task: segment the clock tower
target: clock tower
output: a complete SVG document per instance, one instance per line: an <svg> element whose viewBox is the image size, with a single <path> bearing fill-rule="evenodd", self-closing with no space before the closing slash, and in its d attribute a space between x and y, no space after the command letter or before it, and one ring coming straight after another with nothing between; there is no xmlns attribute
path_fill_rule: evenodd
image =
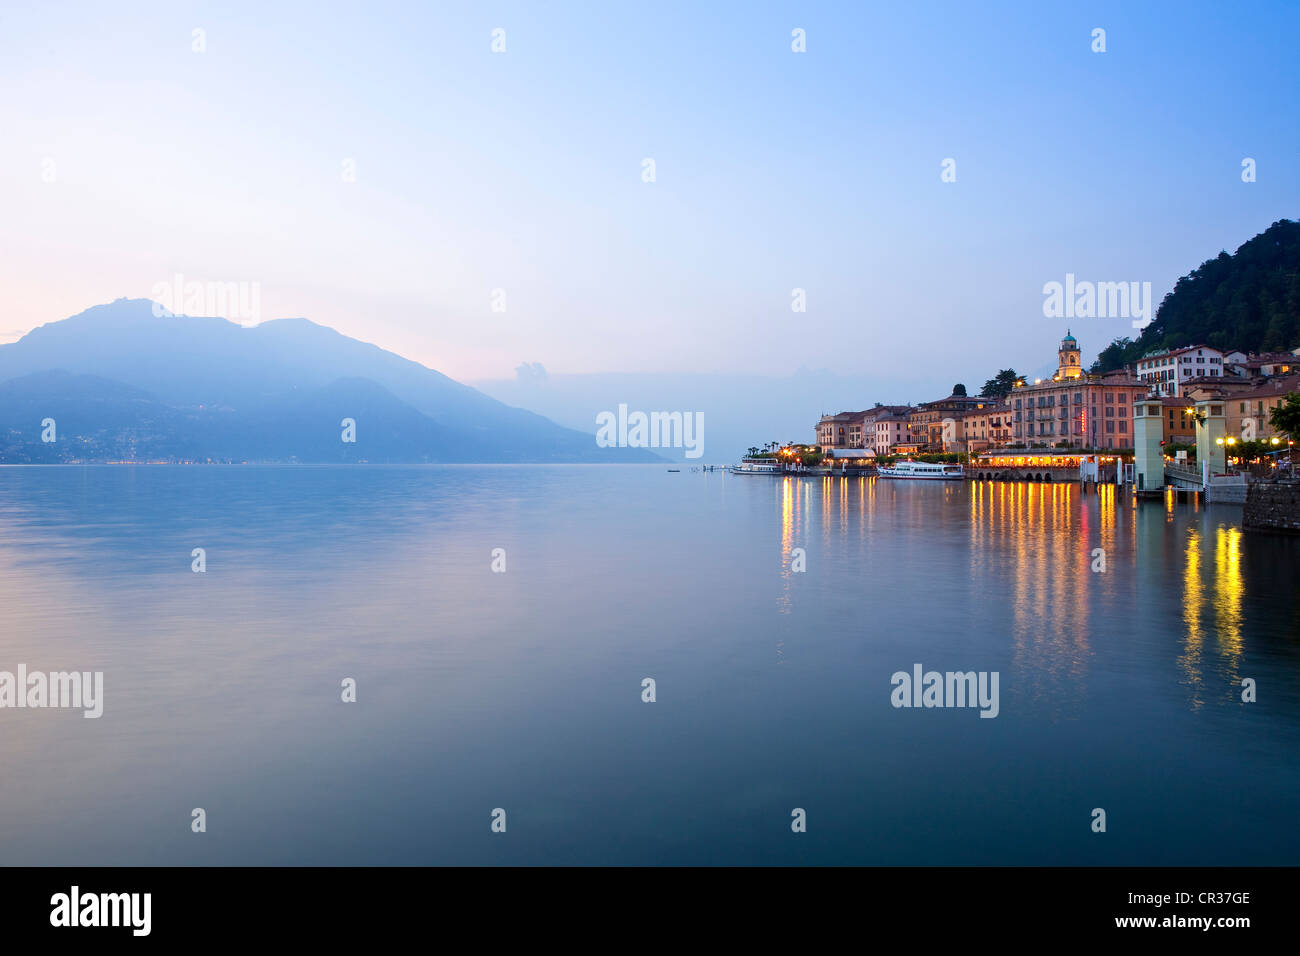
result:
<svg viewBox="0 0 1300 956"><path fill-rule="evenodd" d="M1083 373L1081 365L1081 353L1076 339L1067 330L1067 336L1062 340L1058 353L1058 370L1056 378L1062 380L1082 377Z"/></svg>

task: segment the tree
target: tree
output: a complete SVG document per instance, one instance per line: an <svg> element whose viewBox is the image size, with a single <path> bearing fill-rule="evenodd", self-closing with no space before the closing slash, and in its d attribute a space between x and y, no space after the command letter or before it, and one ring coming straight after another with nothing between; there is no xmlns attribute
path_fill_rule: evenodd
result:
<svg viewBox="0 0 1300 956"><path fill-rule="evenodd" d="M959 383L954 385L952 394L955 396L966 396L967 394L966 388L964 384Z"/></svg>
<svg viewBox="0 0 1300 956"><path fill-rule="evenodd" d="M1003 398L1012 391L1019 377L1014 369L1002 369L991 379L985 382L979 397Z"/></svg>
<svg viewBox="0 0 1300 956"><path fill-rule="evenodd" d="M1113 340L1109 346L1102 350L1090 370L1091 374L1098 374L1115 370L1121 368L1126 362L1126 357L1134 343L1129 337L1121 337Z"/></svg>
<svg viewBox="0 0 1300 956"><path fill-rule="evenodd" d="M1225 250L1178 280L1136 340L1120 339L1120 349L1109 348L1100 355L1093 372L1106 372L1133 362L1153 350L1203 342L1213 347L1240 349L1247 352L1292 347L1300 340L1300 222L1280 220L1239 247L1231 256Z"/></svg>
<svg viewBox="0 0 1300 956"><path fill-rule="evenodd" d="M1280 403L1270 411L1270 424L1293 440L1300 438L1300 392L1294 392L1287 395L1284 402Z"/></svg>
<svg viewBox="0 0 1300 956"><path fill-rule="evenodd" d="M757 457L760 451L759 447L752 446L747 449L747 457L752 458Z"/></svg>

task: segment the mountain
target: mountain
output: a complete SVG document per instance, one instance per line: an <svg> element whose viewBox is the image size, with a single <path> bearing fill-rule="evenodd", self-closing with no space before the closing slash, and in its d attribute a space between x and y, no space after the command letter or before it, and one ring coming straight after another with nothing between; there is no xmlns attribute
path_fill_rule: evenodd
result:
<svg viewBox="0 0 1300 956"><path fill-rule="evenodd" d="M1288 350L1300 343L1300 223L1282 219L1241 246L1231 255L1224 251L1177 281L1137 340L1118 339L1100 353L1094 371L1108 371L1123 366L1154 350L1194 344L1253 352Z"/></svg>
<svg viewBox="0 0 1300 956"><path fill-rule="evenodd" d="M95 376L73 374L61 369L35 373L0 383L0 463L55 463L73 458L118 460L136 458L136 449L143 444L155 449L155 457L187 457L183 412L161 404L141 390ZM53 420L55 441L46 444L41 438L47 420Z"/></svg>
<svg viewBox="0 0 1300 956"><path fill-rule="evenodd" d="M510 407L422 365L303 319L280 319L247 328L220 318L157 314L151 301L122 299L34 329L16 343L0 346L0 462L164 458L325 462L646 462L663 460L648 449L598 448L593 434L565 428L529 411ZM55 418L58 442L41 443L41 420ZM342 420L356 421L356 443L342 442Z"/></svg>

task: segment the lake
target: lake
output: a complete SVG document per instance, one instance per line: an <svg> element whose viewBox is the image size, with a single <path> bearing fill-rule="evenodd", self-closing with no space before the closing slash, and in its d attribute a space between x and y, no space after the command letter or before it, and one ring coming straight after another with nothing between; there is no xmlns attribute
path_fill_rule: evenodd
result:
<svg viewBox="0 0 1300 956"><path fill-rule="evenodd" d="M739 476L651 466L207 467L0 467L0 671L103 671L103 717L86 720L78 709L0 708L0 859L9 864L850 864L1247 865L1300 863L1296 797L1300 792L1300 540L1241 531L1239 507L1146 502L1075 486ZM966 707L894 707L894 673L926 670L998 674L997 717ZM191 832L192 809L205 810L206 833ZM806 833L791 832L794 809L805 811ZM1093 809L1105 809L1106 832L1093 832ZM1257 700L1244 703L1242 679L1254 680ZM506 832L492 832L495 809L505 810ZM342 701L346 678L355 680L355 702ZM653 678L654 702L643 702L643 679Z"/></svg>

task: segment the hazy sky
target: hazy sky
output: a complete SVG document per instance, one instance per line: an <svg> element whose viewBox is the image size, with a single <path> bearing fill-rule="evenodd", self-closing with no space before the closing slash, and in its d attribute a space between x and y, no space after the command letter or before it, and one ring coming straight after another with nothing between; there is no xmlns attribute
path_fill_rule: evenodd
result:
<svg viewBox="0 0 1300 956"><path fill-rule="evenodd" d="M1300 211L1300 125L1297 121L1297 2L816 4L580 3L9 3L0 14L0 340L119 296L144 296L178 272L191 282L260 282L262 317L305 316L465 379L509 377L521 361L539 362L552 372L785 372L799 365L858 375L890 362L924 367L926 379L978 383L1006 364L1033 369L1051 357L1065 322L1044 318L1042 286L1071 272L1084 279L1152 281L1157 300L1193 265ZM1130 322L1095 319L1071 323L1089 358ZM1241 182L1242 158L1257 160L1258 182ZM807 313L791 312L793 288L806 289ZM940 182L943 159L956 159L956 183ZM792 29L806 30L807 53L792 53ZM1106 53L1091 52L1093 28L1106 29ZM492 312L492 289L504 289L506 312ZM505 30L505 53L492 53L493 29ZM642 182L644 158L655 160L656 182ZM205 52L194 52L194 29L204 30ZM343 161L355 162L355 182L344 181Z"/></svg>

